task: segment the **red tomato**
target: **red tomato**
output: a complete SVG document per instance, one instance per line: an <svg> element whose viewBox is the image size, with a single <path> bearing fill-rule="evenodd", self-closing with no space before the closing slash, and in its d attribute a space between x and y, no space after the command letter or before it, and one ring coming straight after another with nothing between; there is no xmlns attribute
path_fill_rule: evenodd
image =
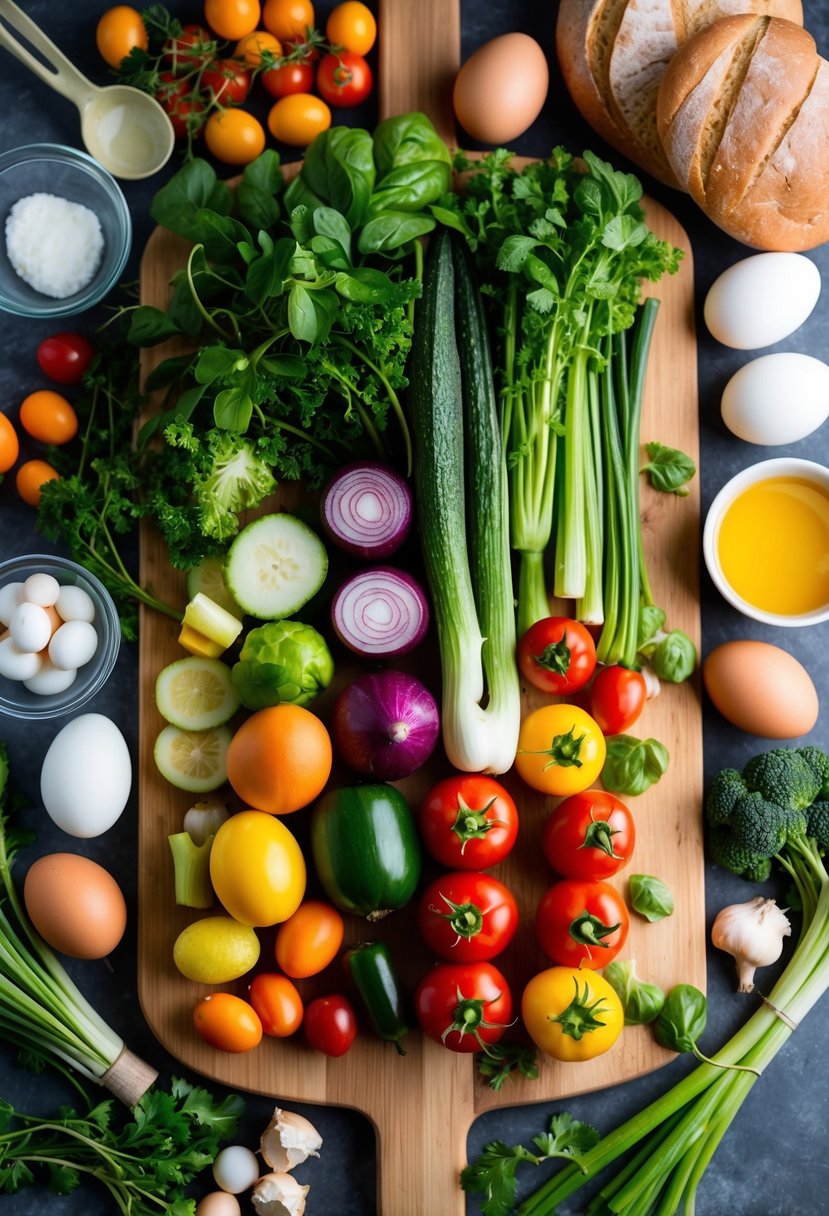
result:
<svg viewBox="0 0 829 1216"><path fill-rule="evenodd" d="M202 73L200 85L203 90L212 92L216 100L224 106L244 103L251 88L251 73L234 59L221 59L214 62Z"/></svg>
<svg viewBox="0 0 829 1216"><path fill-rule="evenodd" d="M509 945L517 930L519 915L515 898L505 885L490 875L461 871L442 875L431 883L422 894L418 907L418 924L423 938L432 951L448 961L465 963L491 960Z"/></svg>
<svg viewBox="0 0 829 1216"><path fill-rule="evenodd" d="M438 963L421 980L415 995L415 1013L425 1034L454 1051L464 1053L479 1052L500 1039L510 1024L512 1013L512 997L505 977L491 963Z"/></svg>
<svg viewBox="0 0 829 1216"><path fill-rule="evenodd" d="M590 691L590 712L605 735L613 735L626 732L638 719L647 700L647 687L643 676L638 672L619 666L609 666L601 669L595 676Z"/></svg>
<svg viewBox="0 0 829 1216"><path fill-rule="evenodd" d="M255 977L249 986L250 1003L261 1021L263 1030L266 1035L280 1038L287 1037L295 1033L302 1023L304 1010L301 996L292 981L286 976L274 973L261 973Z"/></svg>
<svg viewBox="0 0 829 1216"><path fill-rule="evenodd" d="M342 1056L351 1048L357 1033L357 1025L355 1013L349 1001L341 994L314 999L307 1007L305 1012L304 1029L307 1042L310 1047L332 1057Z"/></svg>
<svg viewBox="0 0 829 1216"><path fill-rule="evenodd" d="M460 775L442 780L427 794L419 813L419 826L426 848L439 863L454 869L475 870L486 869L502 861L514 846L518 830L518 813L515 803L504 787L490 777L478 775Z"/></svg>
<svg viewBox="0 0 829 1216"><path fill-rule="evenodd" d="M182 27L182 33L166 42L162 49L169 62L174 74L189 72L202 66L214 57L216 46L215 40L205 28L197 24L187 24Z"/></svg>
<svg viewBox="0 0 829 1216"><path fill-rule="evenodd" d="M68 385L78 384L89 367L94 356L94 350L91 344L83 335L69 332L62 332L44 339L37 348L36 356L39 365L44 374L57 383Z"/></svg>
<svg viewBox="0 0 829 1216"><path fill-rule="evenodd" d="M569 695L585 685L593 673L596 663L595 644L587 629L579 622L564 617L547 617L535 623L520 640L517 651L518 666L524 678L536 688L544 692L560 695Z"/></svg>
<svg viewBox="0 0 829 1216"><path fill-rule="evenodd" d="M560 874L567 878L591 880L607 878L618 872L630 861L635 846L635 826L633 817L627 806L613 794L598 790L588 790L564 799L552 812L545 824L542 837L542 849L549 864Z"/></svg>
<svg viewBox="0 0 829 1216"><path fill-rule="evenodd" d="M189 79L180 79L171 72L164 72L159 75L159 82L156 92L156 97L170 118L176 138L181 139L186 138L192 125L194 135L198 132L203 124L205 107L203 102L191 94L191 83Z"/></svg>
<svg viewBox="0 0 829 1216"><path fill-rule="evenodd" d="M600 969L613 960L625 944L629 927L629 918L626 906L619 892L607 882L566 879L553 885L545 894L538 907L536 919L536 934L542 950L556 963L567 966Z"/></svg>
<svg viewBox="0 0 829 1216"><path fill-rule="evenodd" d="M290 61L280 67L268 69L261 73L260 79L262 84L268 93L277 98L297 93L310 93L314 82L314 70L310 62Z"/></svg>
<svg viewBox="0 0 829 1216"><path fill-rule="evenodd" d="M319 93L330 105L346 108L358 105L370 95L373 85L373 75L367 62L361 56L349 51L344 51L337 54L326 55L319 65L316 82Z"/></svg>
<svg viewBox="0 0 829 1216"><path fill-rule="evenodd" d="M233 1053L249 1052L258 1045L262 1037L262 1025L254 1009L245 1000L225 992L214 992L201 999L193 1009L193 1020L196 1030L204 1041L217 1049Z"/></svg>

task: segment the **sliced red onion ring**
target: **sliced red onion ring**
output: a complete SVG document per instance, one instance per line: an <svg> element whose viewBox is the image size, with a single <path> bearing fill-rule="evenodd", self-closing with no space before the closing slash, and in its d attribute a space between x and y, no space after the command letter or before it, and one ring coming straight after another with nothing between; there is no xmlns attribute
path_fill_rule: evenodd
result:
<svg viewBox="0 0 829 1216"><path fill-rule="evenodd" d="M332 624L337 635L344 644L360 656L387 657L405 654L414 648L424 637L429 623L429 610L425 594L417 581L406 572L392 567L372 567L353 576L340 587L332 603Z"/></svg>
<svg viewBox="0 0 829 1216"><path fill-rule="evenodd" d="M385 558L398 549L408 534L412 520L412 496L408 483L387 466L376 462L363 462L345 467L332 480L323 493L321 504L322 522L328 534L337 545L355 556L370 559Z"/></svg>

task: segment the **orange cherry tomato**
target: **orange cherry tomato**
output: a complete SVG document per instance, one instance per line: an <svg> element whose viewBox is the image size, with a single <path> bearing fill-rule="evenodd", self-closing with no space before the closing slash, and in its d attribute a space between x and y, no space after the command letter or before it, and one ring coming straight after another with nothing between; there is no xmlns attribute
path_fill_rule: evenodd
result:
<svg viewBox="0 0 829 1216"><path fill-rule="evenodd" d="M0 413L0 474L8 472L18 459L19 451L19 441L13 425L5 414Z"/></svg>
<svg viewBox="0 0 829 1216"><path fill-rule="evenodd" d="M106 11L99 20L96 30L96 42L98 50L105 62L112 67L118 67L123 59L136 47L146 51L148 44L148 37L142 18L138 11L126 5L118 5Z"/></svg>
<svg viewBox="0 0 829 1216"><path fill-rule="evenodd" d="M67 443L78 433L78 419L73 407L62 395L50 390L39 390L26 397L21 405L19 415L20 423L26 432L34 438L45 443L60 445Z"/></svg>
<svg viewBox="0 0 829 1216"><path fill-rule="evenodd" d="M230 993L216 992L203 997L193 1009L193 1023L200 1037L211 1046L230 1053L241 1053L253 1050L261 1041L263 1030L259 1016L250 1004Z"/></svg>
<svg viewBox="0 0 829 1216"><path fill-rule="evenodd" d="M308 0L266 0L262 16L263 26L282 41L293 39L298 40L305 38L308 30L314 28L315 18L313 4Z"/></svg>
<svg viewBox="0 0 829 1216"><path fill-rule="evenodd" d="M224 39L235 41L254 31L259 23L261 12L260 0L205 0L204 17L211 30Z"/></svg>
<svg viewBox="0 0 829 1216"><path fill-rule="evenodd" d="M53 467L43 460L30 460L21 465L16 474L16 486L18 494L29 505L36 508L39 506L42 486L48 481L59 479L59 474Z"/></svg>
<svg viewBox="0 0 829 1216"><path fill-rule="evenodd" d="M282 45L275 36L267 31L261 30L254 30L239 41L234 50L234 58L243 60L247 67L256 68L261 62L265 52L276 58L282 57Z"/></svg>
<svg viewBox="0 0 829 1216"><path fill-rule="evenodd" d="M344 930L343 919L338 910L331 905L322 901L309 900L300 905L296 912L279 926L275 944L275 953L277 964L291 978L305 978L319 973L333 961L342 943Z"/></svg>
<svg viewBox="0 0 829 1216"><path fill-rule="evenodd" d="M377 26L374 16L367 6L357 0L347 0L334 8L327 20L326 33L330 43L362 56L366 55L373 47L377 34Z"/></svg>
<svg viewBox="0 0 829 1216"><path fill-rule="evenodd" d="M264 1033L271 1037L283 1038L294 1034L302 1024L304 1013L302 998L292 981L286 976L273 973L263 973L256 976L249 986L250 1001L261 1022Z"/></svg>
<svg viewBox="0 0 829 1216"><path fill-rule="evenodd" d="M314 95L302 93L296 93L279 99L270 110L267 121L269 130L276 140L291 146L304 147L311 143L317 135L331 126L331 111L324 101Z"/></svg>
<svg viewBox="0 0 829 1216"><path fill-rule="evenodd" d="M257 158L264 150L266 139L264 130L258 120L246 111L238 108L233 108L215 112L210 116L205 127L204 136L210 152L219 160L232 165L245 165Z"/></svg>

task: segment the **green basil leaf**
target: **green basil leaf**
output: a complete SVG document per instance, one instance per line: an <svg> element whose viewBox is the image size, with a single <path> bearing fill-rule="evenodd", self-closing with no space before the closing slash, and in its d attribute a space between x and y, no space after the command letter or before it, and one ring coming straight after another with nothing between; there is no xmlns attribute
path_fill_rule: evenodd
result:
<svg viewBox="0 0 829 1216"><path fill-rule="evenodd" d="M668 682L679 683L689 678L695 670L697 663L697 653L693 641L682 630L673 630L659 642L654 651L651 660L654 670L659 678Z"/></svg>
<svg viewBox="0 0 829 1216"><path fill-rule="evenodd" d="M232 195L229 189L217 180L216 172L205 160L194 159L183 166L155 195L150 206L150 214L157 223L190 240L199 240L197 214L204 207L223 215L229 214L232 203Z"/></svg>
<svg viewBox="0 0 829 1216"><path fill-rule="evenodd" d="M332 127L317 136L307 150L300 176L305 186L322 203L342 213L352 229L361 225L367 214L369 202L375 184L375 170L372 140L368 132L357 128ZM305 199L291 198L291 206Z"/></svg>
<svg viewBox="0 0 829 1216"><path fill-rule="evenodd" d="M308 248L313 252L320 263L327 270L349 270L351 264L345 250L339 241L326 235L314 235L308 244Z"/></svg>
<svg viewBox="0 0 829 1216"><path fill-rule="evenodd" d="M458 232L468 239L472 236L472 232L465 220L464 216L442 205L430 205L429 209L434 218L443 226Z"/></svg>
<svg viewBox="0 0 829 1216"><path fill-rule="evenodd" d="M149 373L144 382L144 388L148 393L175 383L184 376L193 363L193 355L189 355L174 356L164 360L154 369Z"/></svg>
<svg viewBox="0 0 829 1216"><path fill-rule="evenodd" d="M705 995L692 985L682 984L676 986L669 992L655 1025L655 1035L660 1044L671 1050L683 1053L694 1051L698 1040L704 1032L707 1022L707 1004Z"/></svg>
<svg viewBox="0 0 829 1216"><path fill-rule="evenodd" d="M384 212L370 220L363 228L359 236L358 247L361 254L380 253L388 254L395 253L414 240L432 231L435 226L435 219L430 216L399 211Z"/></svg>
<svg viewBox="0 0 829 1216"><path fill-rule="evenodd" d="M206 209L199 209L195 217L199 232L198 240L203 246L206 257L211 262L232 266L237 261L238 255L237 242L250 242L250 234L245 226L235 220Z"/></svg>
<svg viewBox="0 0 829 1216"><path fill-rule="evenodd" d="M281 295L290 272L290 265L296 246L292 239L283 237L274 244L266 233L260 233L260 242L263 248L263 254L254 260L248 268L245 285L245 292L250 299L257 303L262 304L267 300Z"/></svg>
<svg viewBox="0 0 829 1216"><path fill-rule="evenodd" d="M337 296L329 290L310 290L300 284L294 284L288 297L288 325L294 337L314 345L325 340L338 308Z"/></svg>
<svg viewBox="0 0 829 1216"><path fill-rule="evenodd" d="M630 903L634 910L650 922L654 923L671 915L675 907L673 895L665 883L655 876L642 874L630 875L629 883L630 895Z"/></svg>
<svg viewBox="0 0 829 1216"><path fill-rule="evenodd" d="M368 215L375 215L386 210L419 211L444 196L451 187L451 169L449 164L442 161L427 160L398 166L378 183L372 196Z"/></svg>
<svg viewBox="0 0 829 1216"><path fill-rule="evenodd" d="M243 389L234 387L222 391L215 397L213 413L216 426L224 430L240 433L244 433L249 426L253 410L253 403L248 393Z"/></svg>
<svg viewBox="0 0 829 1216"><path fill-rule="evenodd" d="M414 111L386 119L380 122L374 132L373 149L380 187L385 178L399 167L427 161L438 161L451 168L451 153L427 116L421 112Z"/></svg>
<svg viewBox="0 0 829 1216"><path fill-rule="evenodd" d="M241 184L251 185L272 195L280 193L284 186L284 180L281 170L281 161L278 152L273 149L267 149L245 167Z"/></svg>
<svg viewBox="0 0 829 1216"><path fill-rule="evenodd" d="M621 734L608 738L607 743L607 754L601 776L602 783L608 791L638 796L659 780L667 769L670 755L664 745L652 738L643 740L630 735Z"/></svg>
<svg viewBox="0 0 829 1216"><path fill-rule="evenodd" d="M264 373L277 379L304 379L307 369L305 361L294 355L280 355L278 356L265 356L261 358L258 367Z"/></svg>
<svg viewBox="0 0 829 1216"><path fill-rule="evenodd" d="M319 207L311 214L311 224L316 235L328 237L335 241L341 246L349 265L351 261L351 229L345 218L340 212L328 207Z"/></svg>
<svg viewBox="0 0 829 1216"><path fill-rule="evenodd" d="M380 271L369 267L360 267L336 274L335 289L344 298L358 303L381 304L392 298L395 290L387 275Z"/></svg>
<svg viewBox="0 0 829 1216"><path fill-rule="evenodd" d="M192 339L196 339L200 333L205 323L204 318L194 298L187 275L183 274L176 281L171 299L167 310L168 318L184 333Z"/></svg>
<svg viewBox="0 0 829 1216"><path fill-rule="evenodd" d="M238 214L243 221L254 229L266 229L275 225L280 218L280 205L275 196L252 181L242 180L236 190L236 199Z"/></svg>
<svg viewBox="0 0 829 1216"><path fill-rule="evenodd" d="M666 612L655 605L641 605L639 614L637 630L637 652L641 652L656 635L663 630L666 620Z"/></svg>
<svg viewBox="0 0 829 1216"><path fill-rule="evenodd" d="M179 328L168 316L163 310L147 305L141 305L133 312L127 336L129 342L134 345L144 347L158 344L180 334Z"/></svg>
<svg viewBox="0 0 829 1216"><path fill-rule="evenodd" d="M649 462L642 467L641 472L648 473L650 481L654 488L662 492L686 496L688 492L684 487L696 474L696 466L693 460L682 451L656 442L646 444Z"/></svg>
<svg viewBox="0 0 829 1216"><path fill-rule="evenodd" d="M208 385L217 379L234 371L244 370L247 366L247 356L243 350L237 349L231 349L221 345L216 345L202 349L200 353L194 370L194 374L197 384Z"/></svg>

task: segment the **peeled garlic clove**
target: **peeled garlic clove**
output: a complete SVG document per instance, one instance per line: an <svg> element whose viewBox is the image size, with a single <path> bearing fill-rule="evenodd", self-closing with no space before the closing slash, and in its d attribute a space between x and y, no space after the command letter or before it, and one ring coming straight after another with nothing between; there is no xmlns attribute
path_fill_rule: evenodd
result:
<svg viewBox="0 0 829 1216"><path fill-rule="evenodd" d="M273 1171L289 1171L306 1160L310 1156L319 1156L319 1150L322 1144L322 1138L312 1124L302 1116L294 1112L284 1111L276 1106L272 1119L263 1133L260 1142L260 1154Z"/></svg>
<svg viewBox="0 0 829 1216"><path fill-rule="evenodd" d="M210 836L215 836L222 824L230 817L226 805L219 798L209 797L196 803L185 813L183 823L183 830L189 834L195 845L200 846L204 844Z"/></svg>
<svg viewBox="0 0 829 1216"><path fill-rule="evenodd" d="M289 1173L269 1173L260 1178L253 1190L251 1198L256 1216L304 1216L306 1197L310 1187L300 1185Z"/></svg>

